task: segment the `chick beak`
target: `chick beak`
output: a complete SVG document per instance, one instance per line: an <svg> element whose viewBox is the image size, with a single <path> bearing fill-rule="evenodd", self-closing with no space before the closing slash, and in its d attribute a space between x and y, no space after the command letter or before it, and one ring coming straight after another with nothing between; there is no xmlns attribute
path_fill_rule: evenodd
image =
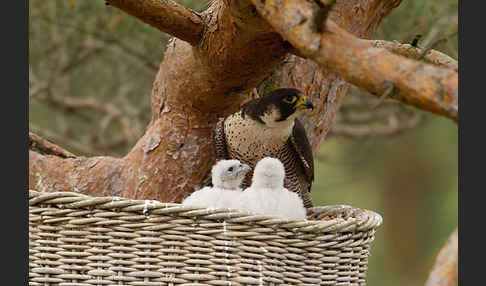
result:
<svg viewBox="0 0 486 286"><path fill-rule="evenodd" d="M313 109L314 107L312 103L306 96L302 96L298 101L296 105L297 108L300 109Z"/></svg>
<svg viewBox="0 0 486 286"><path fill-rule="evenodd" d="M250 167L248 165L244 164L240 164L239 172L243 172L245 175L250 169Z"/></svg>

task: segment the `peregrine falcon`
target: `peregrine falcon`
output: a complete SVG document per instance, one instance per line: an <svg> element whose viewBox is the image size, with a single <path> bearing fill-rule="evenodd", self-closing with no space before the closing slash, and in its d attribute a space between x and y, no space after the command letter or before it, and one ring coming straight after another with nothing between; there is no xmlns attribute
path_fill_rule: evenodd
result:
<svg viewBox="0 0 486 286"><path fill-rule="evenodd" d="M264 96L250 101L242 105L238 111L228 117L220 119L213 130L213 144L217 159L237 159L248 165L253 169L258 161L265 157L278 158L283 164L285 168L285 176L284 187L296 193L302 198L306 208L312 207L310 196L311 185L314 179L314 167L311 147L302 124L296 117L299 112L313 107L312 103L296 89L288 88L281 88L273 91ZM252 174L248 171L241 187L245 188L250 185Z"/></svg>
<svg viewBox="0 0 486 286"><path fill-rule="evenodd" d="M181 203L184 205L217 208L231 208L234 201L235 195L241 192L240 186L246 174L251 169L247 164L242 164L239 160L232 159L234 160L220 160L212 167L212 181L213 187L205 187L194 192Z"/></svg>
<svg viewBox="0 0 486 286"><path fill-rule="evenodd" d="M297 193L287 190L284 186L284 182L285 172L283 164L276 158L265 157L257 163L255 167L251 186L243 191L240 196L235 208L243 211L260 214L271 215L277 215L289 219L306 219L306 210L301 199Z"/></svg>

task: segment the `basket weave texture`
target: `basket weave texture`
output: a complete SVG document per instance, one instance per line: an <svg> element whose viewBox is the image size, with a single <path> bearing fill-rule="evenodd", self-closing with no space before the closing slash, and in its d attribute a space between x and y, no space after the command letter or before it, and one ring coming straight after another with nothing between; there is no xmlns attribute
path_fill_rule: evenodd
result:
<svg viewBox="0 0 486 286"><path fill-rule="evenodd" d="M344 206L314 207L314 220L287 220L274 216L252 215L229 209L208 209L154 201L132 200L115 197L95 197L69 192L44 193L29 190L29 285L179 285L196 286L216 285L365 285L370 243L374 240L375 229L383 223L381 216L371 211Z"/></svg>

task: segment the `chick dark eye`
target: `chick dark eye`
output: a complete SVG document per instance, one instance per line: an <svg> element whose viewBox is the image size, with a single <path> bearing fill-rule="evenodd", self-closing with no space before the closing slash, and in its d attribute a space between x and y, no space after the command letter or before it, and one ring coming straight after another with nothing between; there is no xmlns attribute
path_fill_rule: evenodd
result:
<svg viewBox="0 0 486 286"><path fill-rule="evenodd" d="M233 170L233 167L231 167L227 170L230 172L234 171Z"/></svg>

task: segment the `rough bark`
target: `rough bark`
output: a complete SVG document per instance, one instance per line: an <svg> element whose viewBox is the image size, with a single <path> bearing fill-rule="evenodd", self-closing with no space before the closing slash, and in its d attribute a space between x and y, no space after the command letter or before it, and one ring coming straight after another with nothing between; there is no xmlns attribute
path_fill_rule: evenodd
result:
<svg viewBox="0 0 486 286"><path fill-rule="evenodd" d="M421 109L446 116L457 122L458 116L458 75L455 71L434 66L399 56L385 50L373 47L368 41L360 40L340 27L330 19L326 20L324 33L316 33L314 26L315 5L311 2L303 0L290 0L286 1L270 0L252 0L260 14L302 55L335 72L348 82L365 89L371 93L380 96L384 94L408 104L413 105Z"/></svg>
<svg viewBox="0 0 486 286"><path fill-rule="evenodd" d="M436 258L436 261L428 278L425 285L428 286L454 286L458 285L458 229L456 228L451 234Z"/></svg>
<svg viewBox="0 0 486 286"><path fill-rule="evenodd" d="M146 198L178 202L200 185L214 161L210 137L211 130L218 117L227 115L235 111L246 97L246 91L255 86L271 73L286 55L288 47L277 33L262 19L257 15L249 2L243 1L215 1L200 17L207 27L198 43L194 45L179 39L174 39L170 42L154 82L151 98L152 119L144 135L126 156L122 158L100 157L67 159L30 152L30 188L42 186L42 190L56 191L63 190L73 190L96 196L114 195L141 199ZM147 11L136 5L151 1L120 1L120 3L135 2L134 6L141 11Z"/></svg>
<svg viewBox="0 0 486 286"><path fill-rule="evenodd" d="M303 91L315 104L314 110L309 114L303 120L314 154L318 151L320 145L330 130L337 112L339 109L341 100L347 92L349 84L333 72L321 67L318 63L311 59L302 58L297 56L290 56L277 70L274 76L275 86L293 87ZM392 10L400 4L401 0L383 1L365 1L353 0L351 1L338 1L333 7L329 14L329 18L341 27L359 38L368 39L372 36L381 22Z"/></svg>
<svg viewBox="0 0 486 286"><path fill-rule="evenodd" d="M290 47L270 25L258 15L249 1L214 1L209 8L199 16L205 26L198 44L177 39L171 40L154 82L151 98L152 119L144 135L124 158L92 157L63 158L51 155L43 155L30 150L30 187L43 191L76 191L96 196L119 196L141 199L156 199L162 201L178 202L201 184L214 161L210 137L211 129L219 116L225 116L235 111L248 96L248 91L269 76L285 58ZM280 67L277 77L279 86L297 86L308 94L314 94L313 100L317 108L307 119L308 133L315 150L325 135L338 107L339 100L346 92L347 84L329 71L323 71L315 64L307 60L297 58L295 64L287 63ZM353 0L340 2L335 6L333 18L341 20L341 25L358 36L369 36L398 1L363 1ZM153 1L119 1L116 3L153 3ZM139 11L146 11L134 4ZM139 13L132 12L138 17L142 18Z"/></svg>
<svg viewBox="0 0 486 286"><path fill-rule="evenodd" d="M201 39L205 26L199 14L171 0L113 0L105 0L105 4L114 6L150 25L162 31L192 44L197 44Z"/></svg>

